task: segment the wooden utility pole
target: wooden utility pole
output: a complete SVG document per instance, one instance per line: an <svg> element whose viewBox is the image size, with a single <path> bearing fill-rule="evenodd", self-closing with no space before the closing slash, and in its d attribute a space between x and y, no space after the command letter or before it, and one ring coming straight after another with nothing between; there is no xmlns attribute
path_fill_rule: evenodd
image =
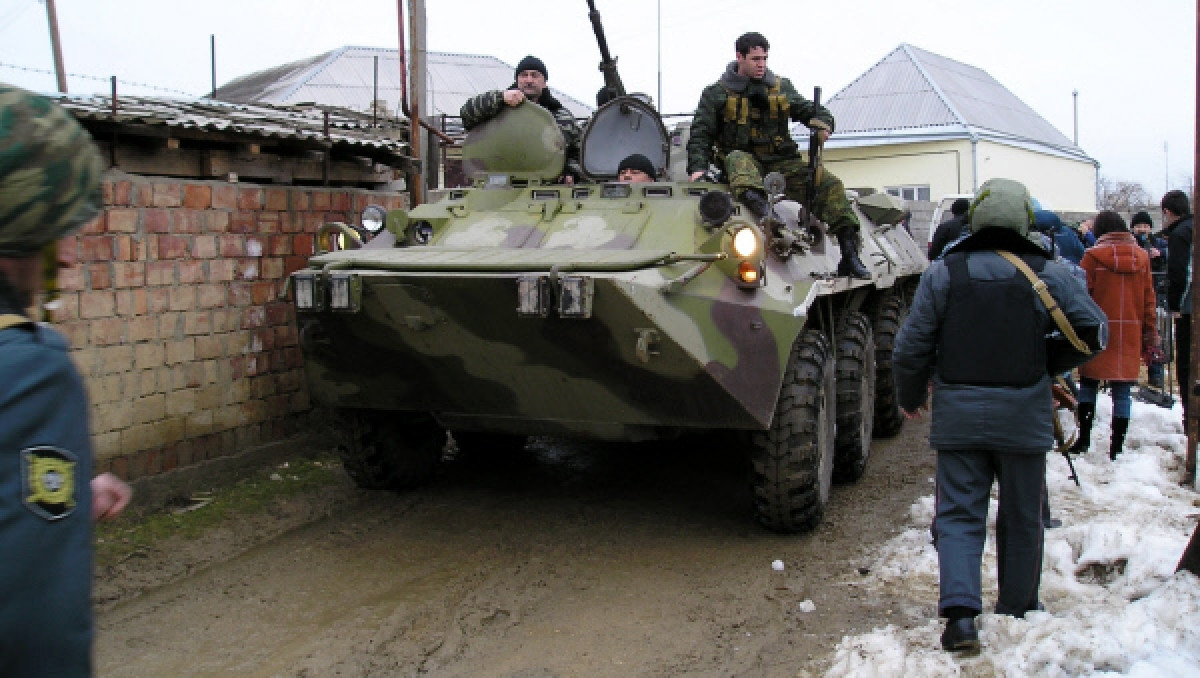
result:
<svg viewBox="0 0 1200 678"><path fill-rule="evenodd" d="M57 79L58 91L65 94L68 90L67 87L66 76L62 54L54 0L45 0L46 4L52 47L56 75Z"/></svg>

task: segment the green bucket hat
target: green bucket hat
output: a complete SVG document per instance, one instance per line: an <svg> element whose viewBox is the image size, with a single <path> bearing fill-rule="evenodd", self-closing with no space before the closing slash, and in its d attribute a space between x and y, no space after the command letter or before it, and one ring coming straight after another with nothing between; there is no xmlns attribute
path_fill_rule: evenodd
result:
<svg viewBox="0 0 1200 678"><path fill-rule="evenodd" d="M972 234L987 228L1003 228L1015 231L1023 237L1028 237L1035 220L1031 196L1025 186L1019 182L1009 179L995 178L984 182L979 189L969 211L969 227Z"/></svg>
<svg viewBox="0 0 1200 678"><path fill-rule="evenodd" d="M37 254L48 245L83 226L99 213L102 203L100 179L105 166L99 151L86 131L65 109L49 100L8 84L0 83L0 257L23 257Z"/></svg>

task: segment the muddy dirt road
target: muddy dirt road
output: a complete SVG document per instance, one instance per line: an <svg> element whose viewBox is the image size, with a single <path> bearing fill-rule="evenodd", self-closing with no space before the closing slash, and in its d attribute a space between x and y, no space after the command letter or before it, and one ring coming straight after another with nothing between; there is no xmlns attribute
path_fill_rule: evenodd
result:
<svg viewBox="0 0 1200 678"><path fill-rule="evenodd" d="M536 440L523 454L503 460L456 459L432 486L404 495L358 491L341 475L334 486L281 510L235 520L198 542L153 552L98 574L97 665L101 678L406 676L534 678L821 675L842 635L890 624L921 623L933 613L933 600L906 600L864 591L879 546L904 526L912 500L930 492L934 458L926 446L927 425L917 421L895 439L875 442L867 475L856 485L836 486L826 518L814 533L793 538L769 534L752 522L745 463L726 454L652 446L605 447ZM787 564L782 576L770 567L776 558Z"/></svg>

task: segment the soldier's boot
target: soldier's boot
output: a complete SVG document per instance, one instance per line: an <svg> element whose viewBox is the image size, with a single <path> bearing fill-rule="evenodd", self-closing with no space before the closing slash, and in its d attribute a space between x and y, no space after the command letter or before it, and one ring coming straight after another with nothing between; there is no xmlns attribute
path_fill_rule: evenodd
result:
<svg viewBox="0 0 1200 678"><path fill-rule="evenodd" d="M1111 461L1115 461L1118 454L1122 453L1124 441L1127 433L1130 419L1126 417L1114 417L1112 420L1112 431L1109 456Z"/></svg>
<svg viewBox="0 0 1200 678"><path fill-rule="evenodd" d="M747 207L757 220L763 220L771 210L769 201L764 191L756 188L749 188L744 191L740 200Z"/></svg>
<svg viewBox="0 0 1200 678"><path fill-rule="evenodd" d="M1081 454L1086 453L1090 445L1091 432L1094 419L1095 403L1079 403L1077 408L1079 432L1077 441L1072 446L1069 451L1072 454Z"/></svg>
<svg viewBox="0 0 1200 678"><path fill-rule="evenodd" d="M861 260L858 252L861 246L861 241L856 228L848 227L836 234L841 250L841 259L838 265L837 272L839 276L861 279L870 279L870 273Z"/></svg>

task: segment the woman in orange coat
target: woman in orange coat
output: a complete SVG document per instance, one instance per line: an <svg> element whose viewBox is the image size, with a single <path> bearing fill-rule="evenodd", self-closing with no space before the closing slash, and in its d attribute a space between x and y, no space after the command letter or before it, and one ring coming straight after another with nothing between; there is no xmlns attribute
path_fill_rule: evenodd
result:
<svg viewBox="0 0 1200 678"><path fill-rule="evenodd" d="M1098 241L1084 253L1080 266L1085 270L1088 291L1109 318L1109 341L1107 347L1079 369L1081 378L1079 399L1080 435L1075 452L1085 452L1089 444L1097 394L1100 381L1107 381L1111 389L1113 404L1112 431L1109 454L1113 461L1122 449L1130 418L1132 385L1138 380L1143 356L1159 346L1156 322L1156 300L1148 254L1138 245L1121 216L1106 209L1097 215L1093 226Z"/></svg>

